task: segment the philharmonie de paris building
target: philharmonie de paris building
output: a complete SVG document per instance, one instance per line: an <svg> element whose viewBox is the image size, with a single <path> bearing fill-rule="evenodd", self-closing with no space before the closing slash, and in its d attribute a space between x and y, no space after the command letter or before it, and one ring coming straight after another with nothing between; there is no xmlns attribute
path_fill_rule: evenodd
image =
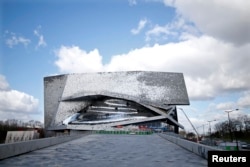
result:
<svg viewBox="0 0 250 167"><path fill-rule="evenodd" d="M152 127L164 123L169 130L178 133L179 128L185 128L178 122L177 105L189 105L189 100L185 84L183 73L161 72L130 71L128 72L111 72L89 73L69 74L44 77L44 107L45 113L44 117L45 129L50 133L55 133L92 130L104 130L117 127L138 126Z"/></svg>

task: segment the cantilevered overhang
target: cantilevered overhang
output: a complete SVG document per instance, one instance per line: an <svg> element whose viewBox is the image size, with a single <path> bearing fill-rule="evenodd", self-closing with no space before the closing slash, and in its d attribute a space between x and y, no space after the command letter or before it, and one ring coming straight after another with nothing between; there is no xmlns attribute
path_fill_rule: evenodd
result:
<svg viewBox="0 0 250 167"><path fill-rule="evenodd" d="M71 74L67 75L66 74L67 78L62 96L62 99L71 99L86 96L95 95L99 95L110 96L118 98L123 98L140 102L146 102L157 103L161 105L165 104L184 105L188 105L189 101L185 84L183 74L181 73L152 72L145 72L137 71L135 72L124 72L102 73Z"/></svg>
<svg viewBox="0 0 250 167"><path fill-rule="evenodd" d="M182 73L153 72L137 71L131 72L119 72L97 73L68 74L64 75L45 77L44 80L44 86L45 90L44 94L45 108L45 128L60 126L63 121L71 115L87 107L95 101L109 99L107 98L122 99L128 101L134 102L139 105L141 105L161 115L148 118L144 121L149 121L167 119L180 127L183 127L177 121L170 116L170 112L165 114L164 110L168 110L170 106L181 105L189 105L189 100L185 84L184 78ZM132 121L130 120L131 123L137 123L137 120ZM124 122L125 124L129 122Z"/></svg>

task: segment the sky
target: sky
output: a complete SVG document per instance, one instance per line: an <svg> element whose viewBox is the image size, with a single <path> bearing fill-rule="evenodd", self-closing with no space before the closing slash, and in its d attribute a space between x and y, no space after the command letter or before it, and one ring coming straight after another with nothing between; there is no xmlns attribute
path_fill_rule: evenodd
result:
<svg viewBox="0 0 250 167"><path fill-rule="evenodd" d="M178 106L179 122L184 125L186 130L192 131L191 126L181 111L182 108L196 128L204 125L207 130L208 121L217 120L210 123L213 127L215 123L228 120L226 110L240 109L230 113L230 118L236 118L240 115L250 115L250 54L250 9L249 11L250 1L246 0L125 0L59 0L50 1L46 0L1 0L0 5L0 98L0 120L15 119L26 121L33 119L44 122L43 77L60 74L117 71L134 71L138 70L149 71L176 72L183 73L191 105L185 106ZM198 128L200 134L202 129Z"/></svg>

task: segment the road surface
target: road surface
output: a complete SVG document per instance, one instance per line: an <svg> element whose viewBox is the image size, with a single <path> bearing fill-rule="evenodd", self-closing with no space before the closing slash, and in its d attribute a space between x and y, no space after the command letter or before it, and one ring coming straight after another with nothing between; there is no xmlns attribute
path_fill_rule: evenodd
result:
<svg viewBox="0 0 250 167"><path fill-rule="evenodd" d="M22 167L33 166L40 167L38 166L55 167L95 167L167 167L198 167L207 166L207 160L204 159L162 138L156 134L150 135L131 135L91 134L75 140L54 146L10 158L0 161L0 167Z"/></svg>

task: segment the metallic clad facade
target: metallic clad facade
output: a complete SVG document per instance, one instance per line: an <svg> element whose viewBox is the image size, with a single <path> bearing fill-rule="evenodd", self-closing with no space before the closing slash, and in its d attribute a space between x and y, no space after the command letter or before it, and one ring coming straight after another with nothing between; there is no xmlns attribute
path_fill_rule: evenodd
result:
<svg viewBox="0 0 250 167"><path fill-rule="evenodd" d="M164 110L168 110L169 106L182 105L189 105L189 100L185 84L183 73L154 72L138 71L134 71L130 72L118 72L96 73L64 74L64 75L44 77L44 99L45 121L45 129L56 129L57 127L64 126L63 121L74 114L86 108L94 102L100 100L101 97L127 100L148 108L156 112L160 109ZM164 117L164 113L159 115ZM76 126L67 126L71 128ZM79 129L79 126L74 129ZM154 120L152 117L150 120ZM83 130L84 126L82 126Z"/></svg>

